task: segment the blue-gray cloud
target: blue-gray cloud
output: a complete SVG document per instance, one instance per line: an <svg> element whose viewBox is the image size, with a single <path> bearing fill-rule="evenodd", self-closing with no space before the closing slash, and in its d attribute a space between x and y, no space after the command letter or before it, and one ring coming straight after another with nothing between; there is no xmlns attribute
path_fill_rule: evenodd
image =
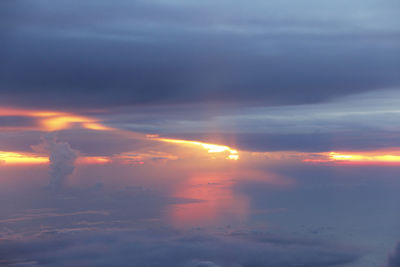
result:
<svg viewBox="0 0 400 267"><path fill-rule="evenodd" d="M100 184L87 188L70 188L57 195L45 190L28 192L20 194L1 195L2 199L14 204L10 210L7 205L2 206L0 220L2 227L0 231L0 264L6 266L10 265L47 266L72 266L76 265L93 266L179 266L183 267L216 266L239 267L268 265L273 267L288 266L332 266L356 262L363 253L358 249L326 240L281 234L273 234L269 232L237 231L231 227L222 227L217 231L200 228L188 230L178 230L169 226L163 215L167 206L176 203L187 203L191 200L168 197L165 193L141 187L130 187L119 190L108 190Z"/></svg>
<svg viewBox="0 0 400 267"><path fill-rule="evenodd" d="M287 151L294 150L299 151L316 152L338 150L371 150L395 147L399 145L400 120L398 106L400 106L398 89L358 94L350 97L342 97L326 103L272 107L247 107L243 105L227 105L211 106L193 105L159 106L155 108L139 108L123 110L103 116L107 124L120 128L148 133L155 133L166 137L195 140L228 145L232 146L241 150L254 151Z"/></svg>
<svg viewBox="0 0 400 267"><path fill-rule="evenodd" d="M7 127L13 128L17 128L21 127L22 129L25 127L32 127L37 125L36 120L33 118L26 117L22 116L0 116L0 128L9 128Z"/></svg>
<svg viewBox="0 0 400 267"><path fill-rule="evenodd" d="M400 265L400 244L397 244L394 251L390 254L388 260L387 267L399 267Z"/></svg>
<svg viewBox="0 0 400 267"><path fill-rule="evenodd" d="M338 96L399 85L399 61L398 3L391 1L381 6L378 1L354 1L350 3L340 1L323 5L319 2L310 0L299 5L296 1L273 2L257 1L247 5L222 1L217 3L208 1L200 3L175 1L169 4L162 1L149 2L139 1L96 2L60 1L2 1L1 28L3 40L0 50L0 93L3 103L59 107L113 106L156 103L211 102L242 102L269 105L315 103Z"/></svg>
<svg viewBox="0 0 400 267"><path fill-rule="evenodd" d="M166 229L161 231L156 229L151 231L117 231L73 233L56 233L36 239L21 241L4 241L0 243L2 263L6 265L19 264L30 264L30 266L71 266L75 265L96 266L141 266L145 267L168 266L186 267L223 266L229 267L264 266L278 267L283 266L303 266L317 267L341 265L355 262L360 255L356 250L327 243L303 241L298 240L293 244L282 244L278 238L261 240L255 239L251 234L246 238L228 235L209 235L203 231L182 233Z"/></svg>

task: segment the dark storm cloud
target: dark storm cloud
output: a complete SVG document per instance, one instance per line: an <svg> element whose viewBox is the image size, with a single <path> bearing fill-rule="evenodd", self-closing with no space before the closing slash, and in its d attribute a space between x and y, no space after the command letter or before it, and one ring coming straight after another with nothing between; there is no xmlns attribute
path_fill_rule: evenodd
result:
<svg viewBox="0 0 400 267"><path fill-rule="evenodd" d="M171 103L211 101L218 102L246 102L272 105L283 104L312 103L347 94L399 85L399 36L397 18L399 7L395 2L388 2L386 6L379 6L377 1L362 2L354 0L350 5L356 14L348 13L348 3L331 4L325 7L314 0L300 6L291 0L280 3L267 3L257 2L245 6L235 5L224 1L200 3L175 1L168 3L161 2L91 1L83 3L75 1L43 1L3 1L1 36L4 41L0 50L0 93L2 102L24 105L51 106L108 106L155 103Z"/></svg>

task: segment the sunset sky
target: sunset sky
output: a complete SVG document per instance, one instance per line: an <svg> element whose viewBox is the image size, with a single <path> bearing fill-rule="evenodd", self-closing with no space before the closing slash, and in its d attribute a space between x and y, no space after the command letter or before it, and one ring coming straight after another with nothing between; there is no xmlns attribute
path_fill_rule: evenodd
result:
<svg viewBox="0 0 400 267"><path fill-rule="evenodd" d="M396 0L257 0L253 1L133 0L1 0L0 6L0 266L7 266L269 267L323 266L364 267L400 267L400 2Z"/></svg>

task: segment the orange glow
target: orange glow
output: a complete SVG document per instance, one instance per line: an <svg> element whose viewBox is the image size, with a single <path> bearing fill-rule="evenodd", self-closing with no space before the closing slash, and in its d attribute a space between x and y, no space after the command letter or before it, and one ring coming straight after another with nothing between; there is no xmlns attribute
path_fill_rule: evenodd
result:
<svg viewBox="0 0 400 267"><path fill-rule="evenodd" d="M239 167L236 164L232 165L228 164L221 169L211 172L189 172L187 178L174 187L173 197L187 199L189 202L171 205L167 212L169 218L173 224L179 227L189 227L221 225L221 223L233 224L245 222L248 218L250 204L248 196L237 192L234 188L238 181L256 181L262 184L267 184L274 187L284 188L293 186L295 182L287 177L263 171Z"/></svg>
<svg viewBox="0 0 400 267"><path fill-rule="evenodd" d="M11 152L5 151L0 151L0 164L11 165L26 165L45 164L49 164L49 157L30 153ZM110 158L106 157L79 157L77 160L77 164L105 164L111 162Z"/></svg>
<svg viewBox="0 0 400 267"><path fill-rule="evenodd" d="M231 215L229 223L232 223L231 219L235 218L244 221L248 215L248 207L249 203L247 198L242 195L233 193L231 187L233 184L233 179L229 174L217 173L203 173L201 174L194 174L186 181L182 184L176 187L175 197L194 200L192 202L172 205L168 213L174 225L181 227L208 226L220 222L225 219L221 215Z"/></svg>
<svg viewBox="0 0 400 267"><path fill-rule="evenodd" d="M123 164L129 164L127 165L134 164L143 164L146 162L164 162L172 160L177 160L178 158L177 156L167 153L156 151L149 151L148 153L134 152L129 153L124 153L117 155L113 156L112 160L114 161L112 162L117 162Z"/></svg>
<svg viewBox="0 0 400 267"><path fill-rule="evenodd" d="M388 152L384 151L376 151L374 152L362 152L354 153L346 152L337 152L321 153L317 154L320 158L307 159L303 160L304 162L321 163L326 163L349 164L374 165L380 165L384 164L395 165L400 164L400 151L392 151Z"/></svg>
<svg viewBox="0 0 400 267"><path fill-rule="evenodd" d="M330 159L335 160L346 160L355 161L366 160L369 158L366 156L358 155L344 154L340 154L336 152L330 152L329 155L330 155Z"/></svg>
<svg viewBox="0 0 400 267"><path fill-rule="evenodd" d="M34 110L20 109L4 107L0 107L0 116L19 116L38 117L45 117L58 116L62 114L64 114L63 113L55 111L42 111Z"/></svg>
<svg viewBox="0 0 400 267"><path fill-rule="evenodd" d="M228 159L233 160L238 160L239 159L239 155L235 154L237 155L230 155L226 158Z"/></svg>
<svg viewBox="0 0 400 267"><path fill-rule="evenodd" d="M25 110L27 109L1 108L0 106L0 116L25 116L30 117L37 118L41 130L48 131L54 131L66 129L70 128L72 126L77 125L84 128L94 130L99 130L104 131L113 129L99 123L96 119L91 118L63 112L51 111Z"/></svg>
<svg viewBox="0 0 400 267"><path fill-rule="evenodd" d="M51 131L55 131L69 128L72 124L78 124L84 128L94 130L109 130L111 129L107 127L95 122L93 119L79 116L71 115L59 115L51 117L41 120L41 124L44 128L46 130Z"/></svg>
<svg viewBox="0 0 400 267"><path fill-rule="evenodd" d="M111 159L107 157L80 157L77 159L77 163L80 164L106 164L111 162Z"/></svg>
<svg viewBox="0 0 400 267"><path fill-rule="evenodd" d="M34 156L36 155L13 152L10 152L0 151L0 164L14 165L21 164L41 164L48 163L49 161L48 157Z"/></svg>
<svg viewBox="0 0 400 267"><path fill-rule="evenodd" d="M226 159L233 160L237 160L239 159L239 155L238 151L227 146L221 145L211 144L197 141L185 140L174 139L162 138L158 138L154 136L149 136L149 138L153 138L159 141L171 143L181 144L186 145L199 146L205 149L210 153L220 153L224 152L229 154L226 158Z"/></svg>

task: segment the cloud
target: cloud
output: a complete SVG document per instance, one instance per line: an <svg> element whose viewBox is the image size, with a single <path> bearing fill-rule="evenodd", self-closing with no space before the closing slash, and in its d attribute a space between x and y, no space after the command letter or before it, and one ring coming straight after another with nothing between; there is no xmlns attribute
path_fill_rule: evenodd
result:
<svg viewBox="0 0 400 267"><path fill-rule="evenodd" d="M186 267L223 267L221 266L216 264L210 261L195 261L193 262L189 265Z"/></svg>
<svg viewBox="0 0 400 267"><path fill-rule="evenodd" d="M0 116L0 127L3 128L26 128L36 126L36 122L35 119L29 117L17 116Z"/></svg>
<svg viewBox="0 0 400 267"><path fill-rule="evenodd" d="M50 166L50 178L48 186L51 190L58 192L62 190L64 187L67 177L72 174L75 168L75 162L78 156L77 151L73 150L68 143L64 142L58 142L53 134L47 134L43 139L43 143L37 146L33 146L33 149L37 151L44 151L49 154Z"/></svg>
<svg viewBox="0 0 400 267"><path fill-rule="evenodd" d="M387 267L399 267L400 265L400 243L398 243L395 248L394 250L389 256L387 264Z"/></svg>
<svg viewBox="0 0 400 267"><path fill-rule="evenodd" d="M122 110L119 114L111 114L105 117L108 123L114 127L145 132L152 132L171 138L200 141L231 146L240 150L264 152L262 151L294 151L315 152L341 150L371 150L396 147L399 142L399 122L398 110L400 96L398 88L387 90L365 93L339 98L329 102L316 104L269 107L253 107L221 105L214 107L213 112L204 112L205 107L200 105L190 106L181 105L158 107L155 111L147 108L140 108Z"/></svg>
<svg viewBox="0 0 400 267"><path fill-rule="evenodd" d="M53 266L129 266L152 267L162 266L187 267L265 267L299 266L320 267L350 264L356 262L361 255L360 250L333 242L311 238L303 238L299 235L275 234L268 232L247 230L242 227L239 232L231 226L225 227L221 226L217 230L197 228L186 230L178 230L171 227L165 217L166 207L175 203L183 203L187 200L168 197L160 192L139 187L133 187L110 192L99 185L87 188L65 188L59 195L43 190L26 194L11 194L6 203L15 203L10 213L6 206L1 208L2 226L0 233L0 264L4 265Z"/></svg>
<svg viewBox="0 0 400 267"><path fill-rule="evenodd" d="M383 6L377 0L367 3L356 1L351 4L367 16L355 16L348 4L330 3L328 8L318 2L310 0L300 6L291 0L285 3L258 1L250 5L234 5L226 1L206 1L201 4L176 2L169 4L159 1L149 3L141 1L110 3L106 1L85 3L66 1L49 2L42 0L28 3L17 1L1 1L8 11L1 21L4 40L0 48L2 63L0 67L0 103L32 106L73 107L98 107L142 104L146 105L180 103L227 102L268 105L299 104L320 102L339 96L400 85L400 79L397 74L400 68L398 39L397 4L393 2ZM65 7L72 11L66 14Z"/></svg>
<svg viewBox="0 0 400 267"><path fill-rule="evenodd" d="M76 265L95 266L153 266L210 267L269 266L274 267L289 266L300 266L319 267L353 263L358 259L360 253L356 250L321 242L299 242L292 244L282 244L279 239L261 242L246 234L247 240L237 236L227 234L217 235L211 235L201 230L197 230L186 232L180 232L170 229L154 230L117 231L107 230L100 232L63 232L23 241L4 241L0 242L1 257L10 263L31 262L40 266L72 266Z"/></svg>

